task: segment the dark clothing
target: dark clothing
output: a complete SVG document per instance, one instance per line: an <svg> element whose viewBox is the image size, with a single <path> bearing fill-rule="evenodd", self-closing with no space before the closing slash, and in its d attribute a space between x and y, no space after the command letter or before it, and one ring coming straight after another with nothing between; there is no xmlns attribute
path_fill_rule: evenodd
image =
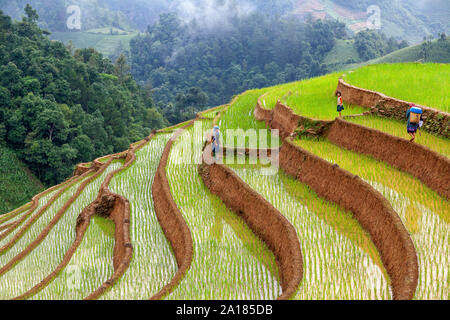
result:
<svg viewBox="0 0 450 320"><path fill-rule="evenodd" d="M340 112L344 110L344 109L343 105L338 105L337 108L337 112Z"/></svg>

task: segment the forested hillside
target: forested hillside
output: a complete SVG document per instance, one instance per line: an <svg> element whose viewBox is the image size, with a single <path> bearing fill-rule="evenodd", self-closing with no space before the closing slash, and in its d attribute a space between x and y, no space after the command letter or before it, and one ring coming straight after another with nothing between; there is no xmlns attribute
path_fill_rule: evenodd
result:
<svg viewBox="0 0 450 320"><path fill-rule="evenodd" d="M167 119L173 124L193 118L194 113L208 104L212 106L225 103L233 95L251 88L259 88L325 74L329 69L325 62L326 55L335 47L336 42L349 37L344 24L334 20L320 20L303 22L293 17L283 18L255 13L246 17L230 16L228 25L206 25L194 22L186 24L178 14L163 14L157 22L148 28L148 32L133 39L130 44L133 76L139 81L151 84L154 89L154 97ZM373 31L361 32L355 39L355 47L362 61L381 56L408 45ZM346 61L349 57L342 57L340 61Z"/></svg>
<svg viewBox="0 0 450 320"><path fill-rule="evenodd" d="M45 32L37 27L38 14L27 5L25 18L21 21L14 22L0 11L0 143L14 150L30 169L44 184L51 185L56 184L70 175L76 163L90 160L94 157L127 149L130 143L138 140L149 134L151 129L161 128L166 122L159 112L155 109L149 92L138 86L128 73L129 68L123 57L114 64L92 49L75 50L73 53L60 42L50 41Z"/></svg>

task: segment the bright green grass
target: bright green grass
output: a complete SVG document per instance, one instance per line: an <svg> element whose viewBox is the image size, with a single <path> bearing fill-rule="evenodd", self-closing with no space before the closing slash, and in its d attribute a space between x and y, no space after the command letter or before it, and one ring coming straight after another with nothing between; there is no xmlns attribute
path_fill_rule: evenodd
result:
<svg viewBox="0 0 450 320"><path fill-rule="evenodd" d="M178 129L183 127L187 125L191 120L189 120L175 125L170 127L165 128L160 130L160 133L170 133L176 131Z"/></svg>
<svg viewBox="0 0 450 320"><path fill-rule="evenodd" d="M410 136L406 132L406 122L401 122L396 120L374 116L365 116L361 117L349 118L345 120L384 132L399 137L406 139L410 139ZM425 146L432 150L444 155L450 158L450 140L445 138L436 136L419 129L419 132L416 137L415 143Z"/></svg>
<svg viewBox="0 0 450 320"><path fill-rule="evenodd" d="M178 287L166 298L171 299L274 299L282 292L278 281L276 261L272 253L259 238L257 238L242 220L227 208L219 198L213 195L207 190L199 176L196 161L201 154L204 137L201 131L192 128L185 132L175 141L166 170L172 194L192 234L194 249L194 256L190 269ZM203 127L207 128L211 126L211 121L203 121ZM187 163L179 159L188 159L192 163ZM195 146L191 145L192 141L189 137L193 137ZM187 154L192 150L195 150L194 155Z"/></svg>
<svg viewBox="0 0 450 320"><path fill-rule="evenodd" d="M337 72L323 76L275 87L275 89L269 89L269 94L263 98L262 104L265 101L266 108L270 109L274 108L277 100L288 105L296 113L303 116L316 119L333 120L338 116L337 110L337 98L334 94L338 84L338 80L342 72ZM342 116L362 113L368 110L361 107L344 104L345 109L342 113Z"/></svg>
<svg viewBox="0 0 450 320"><path fill-rule="evenodd" d="M212 119L217 116L217 114L221 112L225 106L221 106L217 108L215 108L211 111L206 110L206 111L201 113L201 114L203 117Z"/></svg>
<svg viewBox="0 0 450 320"><path fill-rule="evenodd" d="M297 231L302 251L304 268L304 276L297 293L294 299L306 300L345 299L388 299L390 295L384 269L381 265L379 257L368 235L352 217L350 213L344 211L339 207L320 198L306 186L287 176L281 171L271 176L261 175L259 169L254 167L240 168L232 168L240 177L274 206L290 221Z"/></svg>
<svg viewBox="0 0 450 320"><path fill-rule="evenodd" d="M60 219L41 243L9 271L0 278L0 284L2 288L0 291L0 299L12 298L21 294L29 290L36 285L52 272L59 264L63 259L64 255L73 243L75 239L75 229L77 217L85 207L95 200L101 184L109 172L121 166L121 162L114 162L100 176L90 183L85 188ZM73 194L82 182L81 180L68 190L54 203L49 208L44 214L33 226L34 231L29 230L13 248L0 258L4 261L8 261L19 252L23 250L48 224L57 212ZM43 295L38 295L34 298L47 299L60 299L65 298L74 299L78 296L67 289L66 271L63 271L44 291ZM90 255L91 265L97 268L98 261L95 261L95 255ZM87 274L90 270L81 270L81 276Z"/></svg>
<svg viewBox="0 0 450 320"><path fill-rule="evenodd" d="M17 157L13 151L3 146L0 146L0 218L1 215L21 206L26 203L29 202L32 197L42 191L44 188L41 183Z"/></svg>
<svg viewBox="0 0 450 320"><path fill-rule="evenodd" d="M450 86L450 64L436 64L430 63L424 64L408 63L402 64L386 64L372 65L361 68L348 73L345 78L347 82L353 85L367 89L377 91L389 96L427 106L448 112L450 111L450 96L449 92Z"/></svg>
<svg viewBox="0 0 450 320"><path fill-rule="evenodd" d="M146 145L136 153L136 160L131 167L114 177L110 185L110 190L124 196L130 201L131 213L130 235L133 246L133 257L129 267L119 281L107 292L100 299L148 299L160 291L173 277L177 270L177 263L171 248L157 219L152 198L152 186L155 174L164 148L170 137L168 134L158 134Z"/></svg>
<svg viewBox="0 0 450 320"><path fill-rule="evenodd" d="M231 105L221 117L219 123L219 127L221 128L222 140L223 145L227 146L255 148L260 145L260 139L265 142L266 145L261 147L275 147L280 145L280 140L276 137L271 135L269 131L263 131L267 129L264 122L255 121L253 114L259 96L261 96L268 89L259 89L257 90L250 90L239 96L237 100ZM243 140L228 138L227 130L237 130L239 129L243 130L241 135L238 131L234 136L237 137L242 137L247 130L256 130L256 142L248 138Z"/></svg>
<svg viewBox="0 0 450 320"><path fill-rule="evenodd" d="M333 163L337 163L340 167L359 176L368 182L385 196L399 215L410 234L418 254L419 270L419 281L415 299L448 299L448 293L450 289L448 278L448 267L450 263L450 248L449 243L450 225L450 202L442 198L435 192L424 185L417 179L369 156L361 155L341 148L325 140L315 140L304 139L295 141L299 146Z"/></svg>

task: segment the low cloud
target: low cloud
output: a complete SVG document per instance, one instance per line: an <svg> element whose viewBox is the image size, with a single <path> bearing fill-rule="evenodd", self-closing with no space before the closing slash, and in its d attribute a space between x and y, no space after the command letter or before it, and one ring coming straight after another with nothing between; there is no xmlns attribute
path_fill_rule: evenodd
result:
<svg viewBox="0 0 450 320"><path fill-rule="evenodd" d="M228 0L177 0L172 5L172 10L178 13L180 19L187 25L194 23L199 28L205 30L218 29L216 28L225 29L233 28L232 27L231 19L235 17L241 18L249 15L256 10L254 5L246 1Z"/></svg>

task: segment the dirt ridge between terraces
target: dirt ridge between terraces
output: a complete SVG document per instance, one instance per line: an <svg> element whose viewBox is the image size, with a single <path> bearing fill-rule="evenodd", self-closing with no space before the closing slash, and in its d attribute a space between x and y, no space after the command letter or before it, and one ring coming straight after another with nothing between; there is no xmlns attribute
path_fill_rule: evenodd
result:
<svg viewBox="0 0 450 320"><path fill-rule="evenodd" d="M388 201L377 191L358 177L312 154L293 144L289 137L284 142L280 150L280 167L289 175L308 185L320 196L339 205L343 208L351 212L361 225L370 235L372 240L380 253L383 264L391 279L394 299L413 299L418 279L418 265L416 252L412 241L401 220ZM275 123L283 132L284 137L290 136L294 131L294 121L304 121L298 117L277 116L276 113L283 109L282 114L290 114L284 109L291 109L278 103L279 107L273 110L265 110L258 102L254 113L256 120L265 121L271 126L275 125L273 118L280 119ZM332 127L347 122L340 119L336 121L324 121L316 122L318 129L323 128L321 135L336 137L337 134ZM378 135L383 133L360 126L366 132L374 132ZM340 128L339 133L346 136L346 131ZM389 139L400 140L402 139L387 135ZM341 140L336 138L333 143L337 143Z"/></svg>
<svg viewBox="0 0 450 320"><path fill-rule="evenodd" d="M243 181L230 169L223 165L215 163L210 165L205 162L205 158L211 155L211 145L207 145L203 154L203 162L199 166L199 173L208 189L222 200L227 207L238 214L255 234L266 243L275 256L280 272L281 285L283 292L278 298L280 300L288 299L294 296L301 281L303 276L303 262L299 240L295 229L285 217L266 200ZM247 149L245 152L253 153ZM263 153L267 154L267 150Z"/></svg>
<svg viewBox="0 0 450 320"><path fill-rule="evenodd" d="M357 87L347 83L340 77L336 91L340 91L345 102L358 105L363 107L370 108L372 113L382 117L387 117L403 121L405 121L405 115L411 102L406 101L387 96L382 93ZM450 114L446 112L425 106L417 105L419 107L423 109L423 115L425 120L423 128L428 132L440 135L450 139Z"/></svg>
<svg viewBox="0 0 450 320"><path fill-rule="evenodd" d="M195 120L191 120L188 124L176 131L176 132L166 145L159 164L152 187L152 194L156 216L161 226L166 237L172 246L178 266L178 269L171 281L167 284L156 294L150 299L154 300L160 300L172 292L181 281L191 266L193 257L193 240L188 226L175 202L171 193L168 179L166 173L166 169L172 146L175 140L182 134L183 130L193 125Z"/></svg>

